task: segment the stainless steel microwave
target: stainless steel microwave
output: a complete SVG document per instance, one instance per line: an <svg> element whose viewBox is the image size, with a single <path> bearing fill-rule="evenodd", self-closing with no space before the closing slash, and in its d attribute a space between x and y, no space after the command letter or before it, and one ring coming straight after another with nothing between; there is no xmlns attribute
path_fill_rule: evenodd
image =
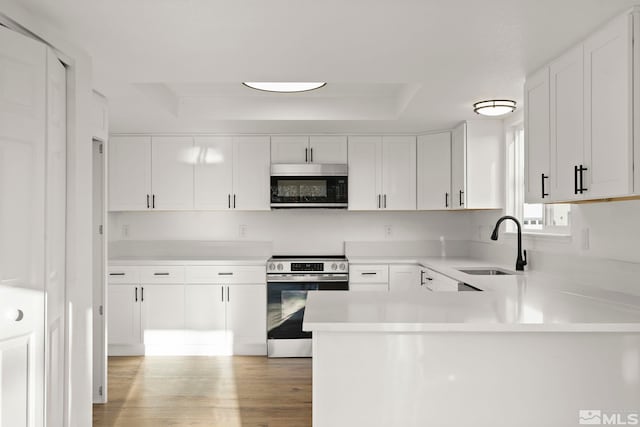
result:
<svg viewBox="0 0 640 427"><path fill-rule="evenodd" d="M346 164L272 164L271 169L271 208L348 208L348 168Z"/></svg>

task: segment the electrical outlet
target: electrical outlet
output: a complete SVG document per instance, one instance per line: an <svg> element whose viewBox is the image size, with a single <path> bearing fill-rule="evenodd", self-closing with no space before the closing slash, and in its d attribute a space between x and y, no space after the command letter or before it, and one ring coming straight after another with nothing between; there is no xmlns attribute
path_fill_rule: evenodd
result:
<svg viewBox="0 0 640 427"><path fill-rule="evenodd" d="M384 228L384 233L386 237L388 237L392 236L392 226L390 225L385 225Z"/></svg>
<svg viewBox="0 0 640 427"><path fill-rule="evenodd" d="M129 225L127 224L123 225L122 226L122 236L125 238L129 237Z"/></svg>
<svg viewBox="0 0 640 427"><path fill-rule="evenodd" d="M247 228L248 228L246 224L242 224L240 225L239 226L239 237L243 238L246 237L247 233Z"/></svg>

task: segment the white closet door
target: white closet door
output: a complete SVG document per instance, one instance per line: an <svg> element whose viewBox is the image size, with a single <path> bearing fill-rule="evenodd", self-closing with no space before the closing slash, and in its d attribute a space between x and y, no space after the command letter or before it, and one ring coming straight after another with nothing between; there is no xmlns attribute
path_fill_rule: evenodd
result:
<svg viewBox="0 0 640 427"><path fill-rule="evenodd" d="M383 137L383 138L382 174L383 178L383 204L385 209L392 210L416 210L416 136L401 136Z"/></svg>
<svg viewBox="0 0 640 427"><path fill-rule="evenodd" d="M194 150L196 159L194 183L194 192L195 208L202 210L226 210L231 208L231 199L233 191L233 142L232 137L196 137L194 141Z"/></svg>
<svg viewBox="0 0 640 427"><path fill-rule="evenodd" d="M109 211L148 210L151 206L151 137L112 137L109 141L109 159L108 166L109 172L108 176L109 184Z"/></svg>
<svg viewBox="0 0 640 427"><path fill-rule="evenodd" d="M152 208L160 210L174 210L193 209L194 201L194 169L195 159L193 145L193 139L189 137L152 137Z"/></svg>
<svg viewBox="0 0 640 427"><path fill-rule="evenodd" d="M231 202L232 208L240 210L270 210L270 150L269 137L261 136L246 136L244 137L234 137L233 172L233 193Z"/></svg>
<svg viewBox="0 0 640 427"><path fill-rule="evenodd" d="M451 190L451 132L444 132L442 133L419 136L417 142L417 210L433 210L446 209L450 208L452 203Z"/></svg>
<svg viewBox="0 0 640 427"><path fill-rule="evenodd" d="M575 174L575 167L584 164L583 146L584 138L584 128L583 45L580 45L552 63L550 67L551 119L551 173L555 178L551 180L551 201L565 201L584 198L579 194L575 194L576 179Z"/></svg>
<svg viewBox="0 0 640 427"><path fill-rule="evenodd" d="M65 364L65 269L66 259L65 255L66 229L66 73L64 67L52 51L48 49L47 60L47 135L46 228L47 232L46 249L47 337L47 361L46 418L48 427L63 426L63 417L65 386L64 368Z"/></svg>
<svg viewBox="0 0 640 427"><path fill-rule="evenodd" d="M357 137L349 137L348 146L348 155L349 177L348 185L349 201L348 210L376 210L381 208L382 200L382 137L376 136L359 136Z"/></svg>
<svg viewBox="0 0 640 427"><path fill-rule="evenodd" d="M624 196L632 193L633 171L633 151L631 117L633 88L632 81L632 37L630 16L624 15L596 33L587 40L584 47L585 93L585 164L588 169L584 174L584 187L588 188L585 193L590 198Z"/></svg>
<svg viewBox="0 0 640 427"><path fill-rule="evenodd" d="M0 311L3 317L0 323L0 425L13 427L44 426L45 308L44 304L45 278L45 185L46 49L44 45L0 26Z"/></svg>

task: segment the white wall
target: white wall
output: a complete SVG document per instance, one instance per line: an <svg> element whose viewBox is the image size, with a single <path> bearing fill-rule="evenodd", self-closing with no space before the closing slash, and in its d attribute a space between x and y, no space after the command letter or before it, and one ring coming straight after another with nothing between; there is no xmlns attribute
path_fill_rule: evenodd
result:
<svg viewBox="0 0 640 427"><path fill-rule="evenodd" d="M110 214L109 237L111 241L128 239L133 240L220 240L273 241L274 253L279 254L343 254L345 241L405 241L428 240L468 240L470 233L470 213L462 212L353 212L338 210L276 210L268 212L122 212ZM245 225L246 235L240 236L240 226ZM384 228L391 225L391 235L386 235ZM128 228L128 236L124 236L122 228Z"/></svg>

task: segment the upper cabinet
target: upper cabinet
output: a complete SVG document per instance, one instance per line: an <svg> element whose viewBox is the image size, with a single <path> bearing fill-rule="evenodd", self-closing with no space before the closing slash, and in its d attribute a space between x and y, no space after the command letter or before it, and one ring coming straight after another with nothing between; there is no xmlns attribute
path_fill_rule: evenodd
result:
<svg viewBox="0 0 640 427"><path fill-rule="evenodd" d="M640 59L637 49L633 43L634 20L638 21L638 13L634 12L617 18L544 68L528 78L525 87L525 126L527 150L527 201L531 203L548 202L565 202L622 197L634 195L634 172L633 97L639 70L634 70L634 59ZM635 31L640 31L640 25L635 25Z"/></svg>
<svg viewBox="0 0 640 427"><path fill-rule="evenodd" d="M269 210L269 136L211 137L152 137L112 137L110 141L109 160L109 209L113 211L138 210L223 210L231 209L252 210Z"/></svg>
<svg viewBox="0 0 640 427"><path fill-rule="evenodd" d="M343 164L347 163L347 136L294 136L290 135L288 136L273 136L271 139L271 163L275 163L280 164L284 163L295 164L312 163L325 164Z"/></svg>
<svg viewBox="0 0 640 427"><path fill-rule="evenodd" d="M451 132L444 132L442 133L432 134L419 136L417 140L417 210L430 210L449 209L452 203L451 194Z"/></svg>
<svg viewBox="0 0 640 427"><path fill-rule="evenodd" d="M474 120L465 122L456 127L452 132L451 155L451 208L456 209L499 209L503 207L504 145L504 130L502 120Z"/></svg>
<svg viewBox="0 0 640 427"><path fill-rule="evenodd" d="M349 210L376 210L380 209L395 210L416 210L416 138L412 136L396 136L374 137L363 136L349 138L348 148L349 170Z"/></svg>
<svg viewBox="0 0 640 427"><path fill-rule="evenodd" d="M94 91L92 95L92 101L93 105L92 112L92 122L93 138L105 142L108 138L108 108L107 99L99 93Z"/></svg>

